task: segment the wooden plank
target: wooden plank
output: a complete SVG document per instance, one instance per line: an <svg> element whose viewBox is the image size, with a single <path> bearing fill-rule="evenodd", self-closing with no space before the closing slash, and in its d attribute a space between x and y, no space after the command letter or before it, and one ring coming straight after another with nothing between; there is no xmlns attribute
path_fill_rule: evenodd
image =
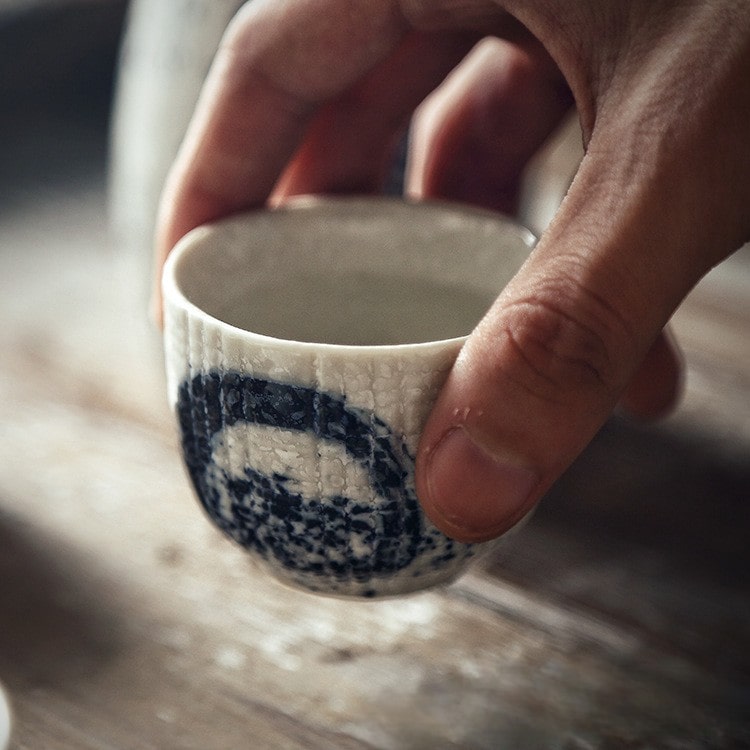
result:
<svg viewBox="0 0 750 750"><path fill-rule="evenodd" d="M677 416L656 430L613 420L514 539L452 587L404 599L363 603L323 599L287 589L272 581L207 524L188 488L164 401L160 364L151 334L133 325L101 224L104 208L100 181L73 190L19 198L2 224L0 331L0 671L16 710L15 748L566 748L735 748L749 745L750 635L746 573L750 452L746 307L724 301L725 283L703 286L680 313L690 371L685 405Z"/></svg>
<svg viewBox="0 0 750 750"><path fill-rule="evenodd" d="M316 736L344 731L375 747L434 746L492 747L502 739L524 747L551 746L561 737L588 737L597 742L625 737L699 738L714 721L726 732L743 726L730 716L737 699L722 681L678 654L646 642L614 619L600 620L527 589L479 580L461 582L449 592L375 604L357 604L319 599L280 588L245 564L243 557L212 534L180 490L179 476L163 478L174 494L142 506L154 489L151 480L132 487L128 502L103 504L99 483L80 483L76 514L55 497L60 491L52 473L34 481L2 526L16 545L11 557L25 574L8 577L23 584L20 593L2 596L23 619L3 624L2 632L16 636L0 664L17 702L19 736L33 737L42 721L48 732L67 737L68 747L231 747L250 725L260 747L298 746L277 737L289 725L313 747ZM93 428L83 447L99 446L98 462L105 453L107 424ZM88 458L72 467L83 479L98 476ZM122 469L134 465L130 450L118 452ZM345 736L338 745L327 735L325 747L351 746ZM683 718L686 702L701 706ZM28 558L37 566L37 576L28 575ZM28 634L29 622L40 624Z"/></svg>

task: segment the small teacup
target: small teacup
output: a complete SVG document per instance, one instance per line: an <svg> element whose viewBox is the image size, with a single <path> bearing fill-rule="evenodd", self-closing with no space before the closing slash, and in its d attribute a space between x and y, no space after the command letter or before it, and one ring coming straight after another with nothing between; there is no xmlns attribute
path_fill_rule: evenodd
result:
<svg viewBox="0 0 750 750"><path fill-rule="evenodd" d="M172 252L164 270L165 344L169 399L178 420L184 460L199 499L212 521L286 583L329 595L368 597L402 594L454 580L483 545L461 544L443 535L421 511L414 486L414 461L421 431L436 397L467 335L529 254L534 241L529 231L499 214L440 203L414 203L388 198L307 198L274 210L259 210L193 230Z"/></svg>

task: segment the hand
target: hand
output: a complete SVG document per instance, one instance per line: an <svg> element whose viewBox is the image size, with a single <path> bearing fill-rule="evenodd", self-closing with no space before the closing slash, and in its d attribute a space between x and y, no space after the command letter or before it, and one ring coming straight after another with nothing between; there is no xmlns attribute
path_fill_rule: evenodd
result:
<svg viewBox="0 0 750 750"><path fill-rule="evenodd" d="M636 415L654 416L671 407L679 389L679 359L662 330L676 307L702 275L750 237L750 6L743 0L584 0L574 4L556 0L254 0L243 7L227 32L164 193L157 238L157 266L181 236L201 223L298 193L378 191L395 144L418 103L465 57L465 61L417 118L408 184L411 192L512 209L522 167L575 100L587 150L567 197L530 258L473 333L450 374L426 426L417 457L417 490L427 514L449 535L468 542L493 538L522 517L580 453L619 402ZM485 36L495 40L469 52Z"/></svg>

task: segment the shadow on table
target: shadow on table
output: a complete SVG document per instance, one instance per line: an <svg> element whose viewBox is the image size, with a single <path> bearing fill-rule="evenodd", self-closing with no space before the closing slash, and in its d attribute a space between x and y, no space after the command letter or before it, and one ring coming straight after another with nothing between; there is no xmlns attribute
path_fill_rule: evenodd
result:
<svg viewBox="0 0 750 750"><path fill-rule="evenodd" d="M725 740L706 747L735 747L733 740L748 735L743 715L750 678L750 616L747 593L750 463L743 449L707 442L705 437L662 429L642 429L613 420L545 500L530 524L486 568L490 576L518 587L532 600L594 617L638 646L610 653L606 643L582 642L573 653L538 634L545 624L531 619L517 630L520 646L528 636L529 656L515 664L501 642L483 646L496 652L498 690L489 685L494 676L476 677L470 670L450 672L416 659L426 635L407 635L393 653L375 653L337 668L380 671L393 668L393 659L412 660L417 682L381 694L368 690L373 727L386 734L390 745L411 749L435 747L453 715L467 733L456 747L548 747L618 746L593 742L627 728L635 746L669 747L656 733L673 729L678 741L708 719ZM15 694L92 677L91 685L131 646L119 598L81 550L60 548L13 516L0 514L0 674ZM321 748L331 730L287 717L279 707L246 701L242 692L225 686L233 700L229 705L211 682L196 681L187 692L182 679L160 675L159 696L193 715L193 724L208 736L215 730L215 706L227 712L238 735L262 720L289 737L320 737ZM140 689L153 678L147 663L163 663L163 648L157 645L135 653L146 670L135 679ZM593 745L563 744L555 731L589 730ZM146 712L139 718L166 735L171 729ZM336 739L339 747L367 747L346 735ZM643 692L660 701L658 712L642 696ZM339 682L322 698L336 701ZM551 644L552 653L531 647L536 642ZM507 704L488 704L496 695L505 695ZM695 716L683 717L688 707L700 707ZM477 662L479 673L489 665Z"/></svg>
<svg viewBox="0 0 750 750"><path fill-rule="evenodd" d="M33 539L17 519L0 513L0 675L10 688L38 687L75 680L96 670L120 650L121 630L113 601L117 599L115 592L105 590L103 582L97 580L91 563L78 553L56 547L53 541L48 542L36 531Z"/></svg>
<svg viewBox="0 0 750 750"><path fill-rule="evenodd" d="M750 451L748 447L681 430L639 427L621 420L612 420L542 502L528 526L486 565L489 573L553 601L582 609L640 633L641 637L704 662L707 667L750 677L750 543Z"/></svg>

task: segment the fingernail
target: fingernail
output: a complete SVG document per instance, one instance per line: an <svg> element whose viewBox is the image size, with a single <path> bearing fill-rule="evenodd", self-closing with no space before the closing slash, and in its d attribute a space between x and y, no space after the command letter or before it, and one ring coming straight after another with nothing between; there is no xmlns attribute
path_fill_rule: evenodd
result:
<svg viewBox="0 0 750 750"><path fill-rule="evenodd" d="M533 494L539 483L539 477L534 471L520 464L494 457L472 440L464 428L456 427L447 432L428 458L426 469L426 483L427 497L423 499L425 509L435 524L450 536L461 541L484 541L497 537L517 522L529 510Z"/></svg>

